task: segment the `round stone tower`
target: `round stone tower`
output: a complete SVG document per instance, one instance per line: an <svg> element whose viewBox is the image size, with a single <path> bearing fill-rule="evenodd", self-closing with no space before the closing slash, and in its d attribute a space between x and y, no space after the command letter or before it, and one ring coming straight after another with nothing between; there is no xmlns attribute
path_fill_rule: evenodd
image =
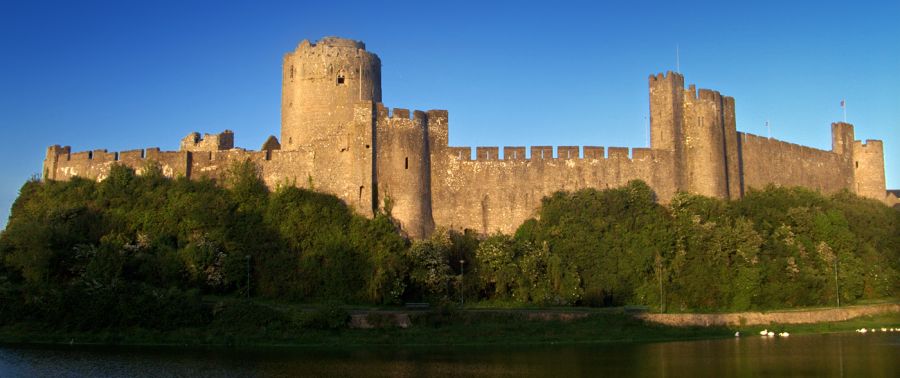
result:
<svg viewBox="0 0 900 378"><path fill-rule="evenodd" d="M283 62L282 115L281 145L283 150L295 150L305 146L320 145L340 136L342 128L353 119L353 104L362 101L381 102L381 62L377 55L367 52L363 42L334 37L325 37L314 43L304 39L294 51L285 55Z"/></svg>

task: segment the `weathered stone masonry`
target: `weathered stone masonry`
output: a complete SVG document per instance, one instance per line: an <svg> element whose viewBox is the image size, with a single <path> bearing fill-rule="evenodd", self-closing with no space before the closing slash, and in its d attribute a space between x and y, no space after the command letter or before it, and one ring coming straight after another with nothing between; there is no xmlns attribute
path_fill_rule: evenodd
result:
<svg viewBox="0 0 900 378"><path fill-rule="evenodd" d="M141 170L148 161L158 162L166 176L220 178L233 162L249 160L257 164L267 186L296 185L334 194L366 217L387 206L409 236L423 237L439 226L483 232L513 232L520 223L534 215L542 198L560 190L619 187L636 178L647 182L665 203L677 192L684 191L722 198L740 198L749 189L770 184L808 187L828 194L844 189L894 205L898 198L886 192L882 141L855 141L852 124L832 123L832 150L825 151L736 131L734 99L711 90L685 87L683 76L673 72L649 77L651 132L651 148L558 146L530 146L530 157L521 145L500 147L476 147L474 160L471 147L448 146L448 114L445 110L413 111L381 105L381 63L378 56L365 50L363 42L327 37L315 43L304 40L283 59L282 116L281 140L271 136L257 152L234 148L234 135L229 131L214 135L191 133L181 141L180 151L161 151L157 148L109 153L105 149L72 153L70 147L51 146L44 162L44 179L65 180L75 176L103 180L114 163Z"/></svg>

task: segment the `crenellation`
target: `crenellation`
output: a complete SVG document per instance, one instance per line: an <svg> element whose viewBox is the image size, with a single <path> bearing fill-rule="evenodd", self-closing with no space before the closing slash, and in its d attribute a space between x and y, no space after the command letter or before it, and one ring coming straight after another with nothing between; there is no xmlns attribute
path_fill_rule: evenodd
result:
<svg viewBox="0 0 900 378"><path fill-rule="evenodd" d="M142 160L144 159L144 149L138 149L134 150L121 151L118 156L118 160L123 162L127 161Z"/></svg>
<svg viewBox="0 0 900 378"><path fill-rule="evenodd" d="M540 160L553 159L553 146L531 146L530 149L531 153L530 154L530 160Z"/></svg>
<svg viewBox="0 0 900 378"><path fill-rule="evenodd" d="M607 150L609 159L622 159L629 160L629 148L625 147L609 147Z"/></svg>
<svg viewBox="0 0 900 378"><path fill-rule="evenodd" d="M526 160L526 148L523 146L519 146L513 147L507 146L503 148L503 160Z"/></svg>
<svg viewBox="0 0 900 378"><path fill-rule="evenodd" d="M499 148L491 146L489 147L476 147L476 159L483 161L490 161L499 160Z"/></svg>
<svg viewBox="0 0 900 378"><path fill-rule="evenodd" d="M391 118L391 112L389 108L388 108L383 104L379 102L380 103L376 103L376 115L377 119L386 119Z"/></svg>
<svg viewBox="0 0 900 378"><path fill-rule="evenodd" d="M46 180L65 180L78 176L102 181L116 163L130 167L141 174L148 162L156 162L166 177L222 179L232 164L246 160L257 165L266 186L293 185L333 194L360 214L369 217L391 205L391 214L403 232L413 238L425 237L438 226L488 233L499 231L511 233L525 220L534 216L544 197L560 190L617 188L639 178L652 187L659 201L666 204L679 191L731 199L741 198L747 190L768 185L802 186L830 194L844 189L891 204L898 199L885 193L883 147L881 140L855 141L853 125L839 122L832 124L832 149L828 151L742 132L736 130L735 100L715 90L686 86L682 74L670 71L649 76L650 148L583 146L544 146L504 146L501 160L500 147L449 146L449 113L445 110L422 111L387 107L381 102L381 60L361 42L329 36L317 41L304 40L282 58L281 138L270 136L256 152L234 147L233 132L201 135L195 132L182 139L178 151L162 151L157 147L117 152L102 150L72 152L70 147L49 146L42 171Z"/></svg>
<svg viewBox="0 0 900 378"><path fill-rule="evenodd" d="M472 147L449 147L448 150L450 154L455 160L459 160L468 161L472 160Z"/></svg>
<svg viewBox="0 0 900 378"><path fill-rule="evenodd" d="M868 139L863 142L858 140L854 142L854 146L860 148L872 148L880 150L884 149L883 148L883 142L880 140Z"/></svg>
<svg viewBox="0 0 900 378"><path fill-rule="evenodd" d="M158 159L160 152L160 148L158 147L150 147L145 149L145 153L144 155L145 159L151 159L158 160Z"/></svg>
<svg viewBox="0 0 900 378"><path fill-rule="evenodd" d="M698 99L703 100L717 102L721 101L721 96L719 92L714 90L708 89L702 89L702 88L698 90Z"/></svg>
<svg viewBox="0 0 900 378"><path fill-rule="evenodd" d="M584 159L605 159L605 152L604 147L596 146L584 146Z"/></svg>
<svg viewBox="0 0 900 378"><path fill-rule="evenodd" d="M106 149L96 149L91 152L91 160L100 163L112 161L116 161L116 153L108 153Z"/></svg>
<svg viewBox="0 0 900 378"><path fill-rule="evenodd" d="M410 113L409 109L401 108L393 108L390 117L396 119L409 119L410 117Z"/></svg>
<svg viewBox="0 0 900 378"><path fill-rule="evenodd" d="M580 150L579 146L557 146L557 158L562 159L580 159Z"/></svg>
<svg viewBox="0 0 900 378"><path fill-rule="evenodd" d="M92 158L92 151L81 151L83 152L79 152L71 153L69 159L71 161L84 161L91 160Z"/></svg>
<svg viewBox="0 0 900 378"><path fill-rule="evenodd" d="M697 100L698 98L697 90L695 84L690 84L687 90L685 91L686 97L693 100Z"/></svg>
<svg viewBox="0 0 900 378"><path fill-rule="evenodd" d="M646 148L632 148L632 160L653 160L653 150Z"/></svg>

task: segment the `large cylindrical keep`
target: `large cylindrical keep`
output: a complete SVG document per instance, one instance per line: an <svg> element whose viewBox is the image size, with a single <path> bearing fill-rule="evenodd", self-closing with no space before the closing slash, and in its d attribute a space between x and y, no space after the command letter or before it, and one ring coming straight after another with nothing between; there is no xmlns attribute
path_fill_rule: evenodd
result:
<svg viewBox="0 0 900 378"><path fill-rule="evenodd" d="M306 40L300 43L296 50L285 55L283 63L282 116L281 147L285 150L293 150L305 146L321 144L340 136L344 127L353 118L353 104L359 101L381 101L381 63L377 55L367 52L362 42L334 37L326 37L313 44Z"/></svg>

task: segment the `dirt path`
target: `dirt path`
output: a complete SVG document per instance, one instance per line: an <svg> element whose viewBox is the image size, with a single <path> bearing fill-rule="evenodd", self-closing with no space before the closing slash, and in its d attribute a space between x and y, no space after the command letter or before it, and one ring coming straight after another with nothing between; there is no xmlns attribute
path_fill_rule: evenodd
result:
<svg viewBox="0 0 900 378"><path fill-rule="evenodd" d="M729 326L764 325L772 323L785 324L795 324L843 321L858 317L891 313L900 314L900 304L883 304L845 307L841 308L791 311L754 312L711 314L638 314L639 318L649 321L674 326L714 326L718 325Z"/></svg>

